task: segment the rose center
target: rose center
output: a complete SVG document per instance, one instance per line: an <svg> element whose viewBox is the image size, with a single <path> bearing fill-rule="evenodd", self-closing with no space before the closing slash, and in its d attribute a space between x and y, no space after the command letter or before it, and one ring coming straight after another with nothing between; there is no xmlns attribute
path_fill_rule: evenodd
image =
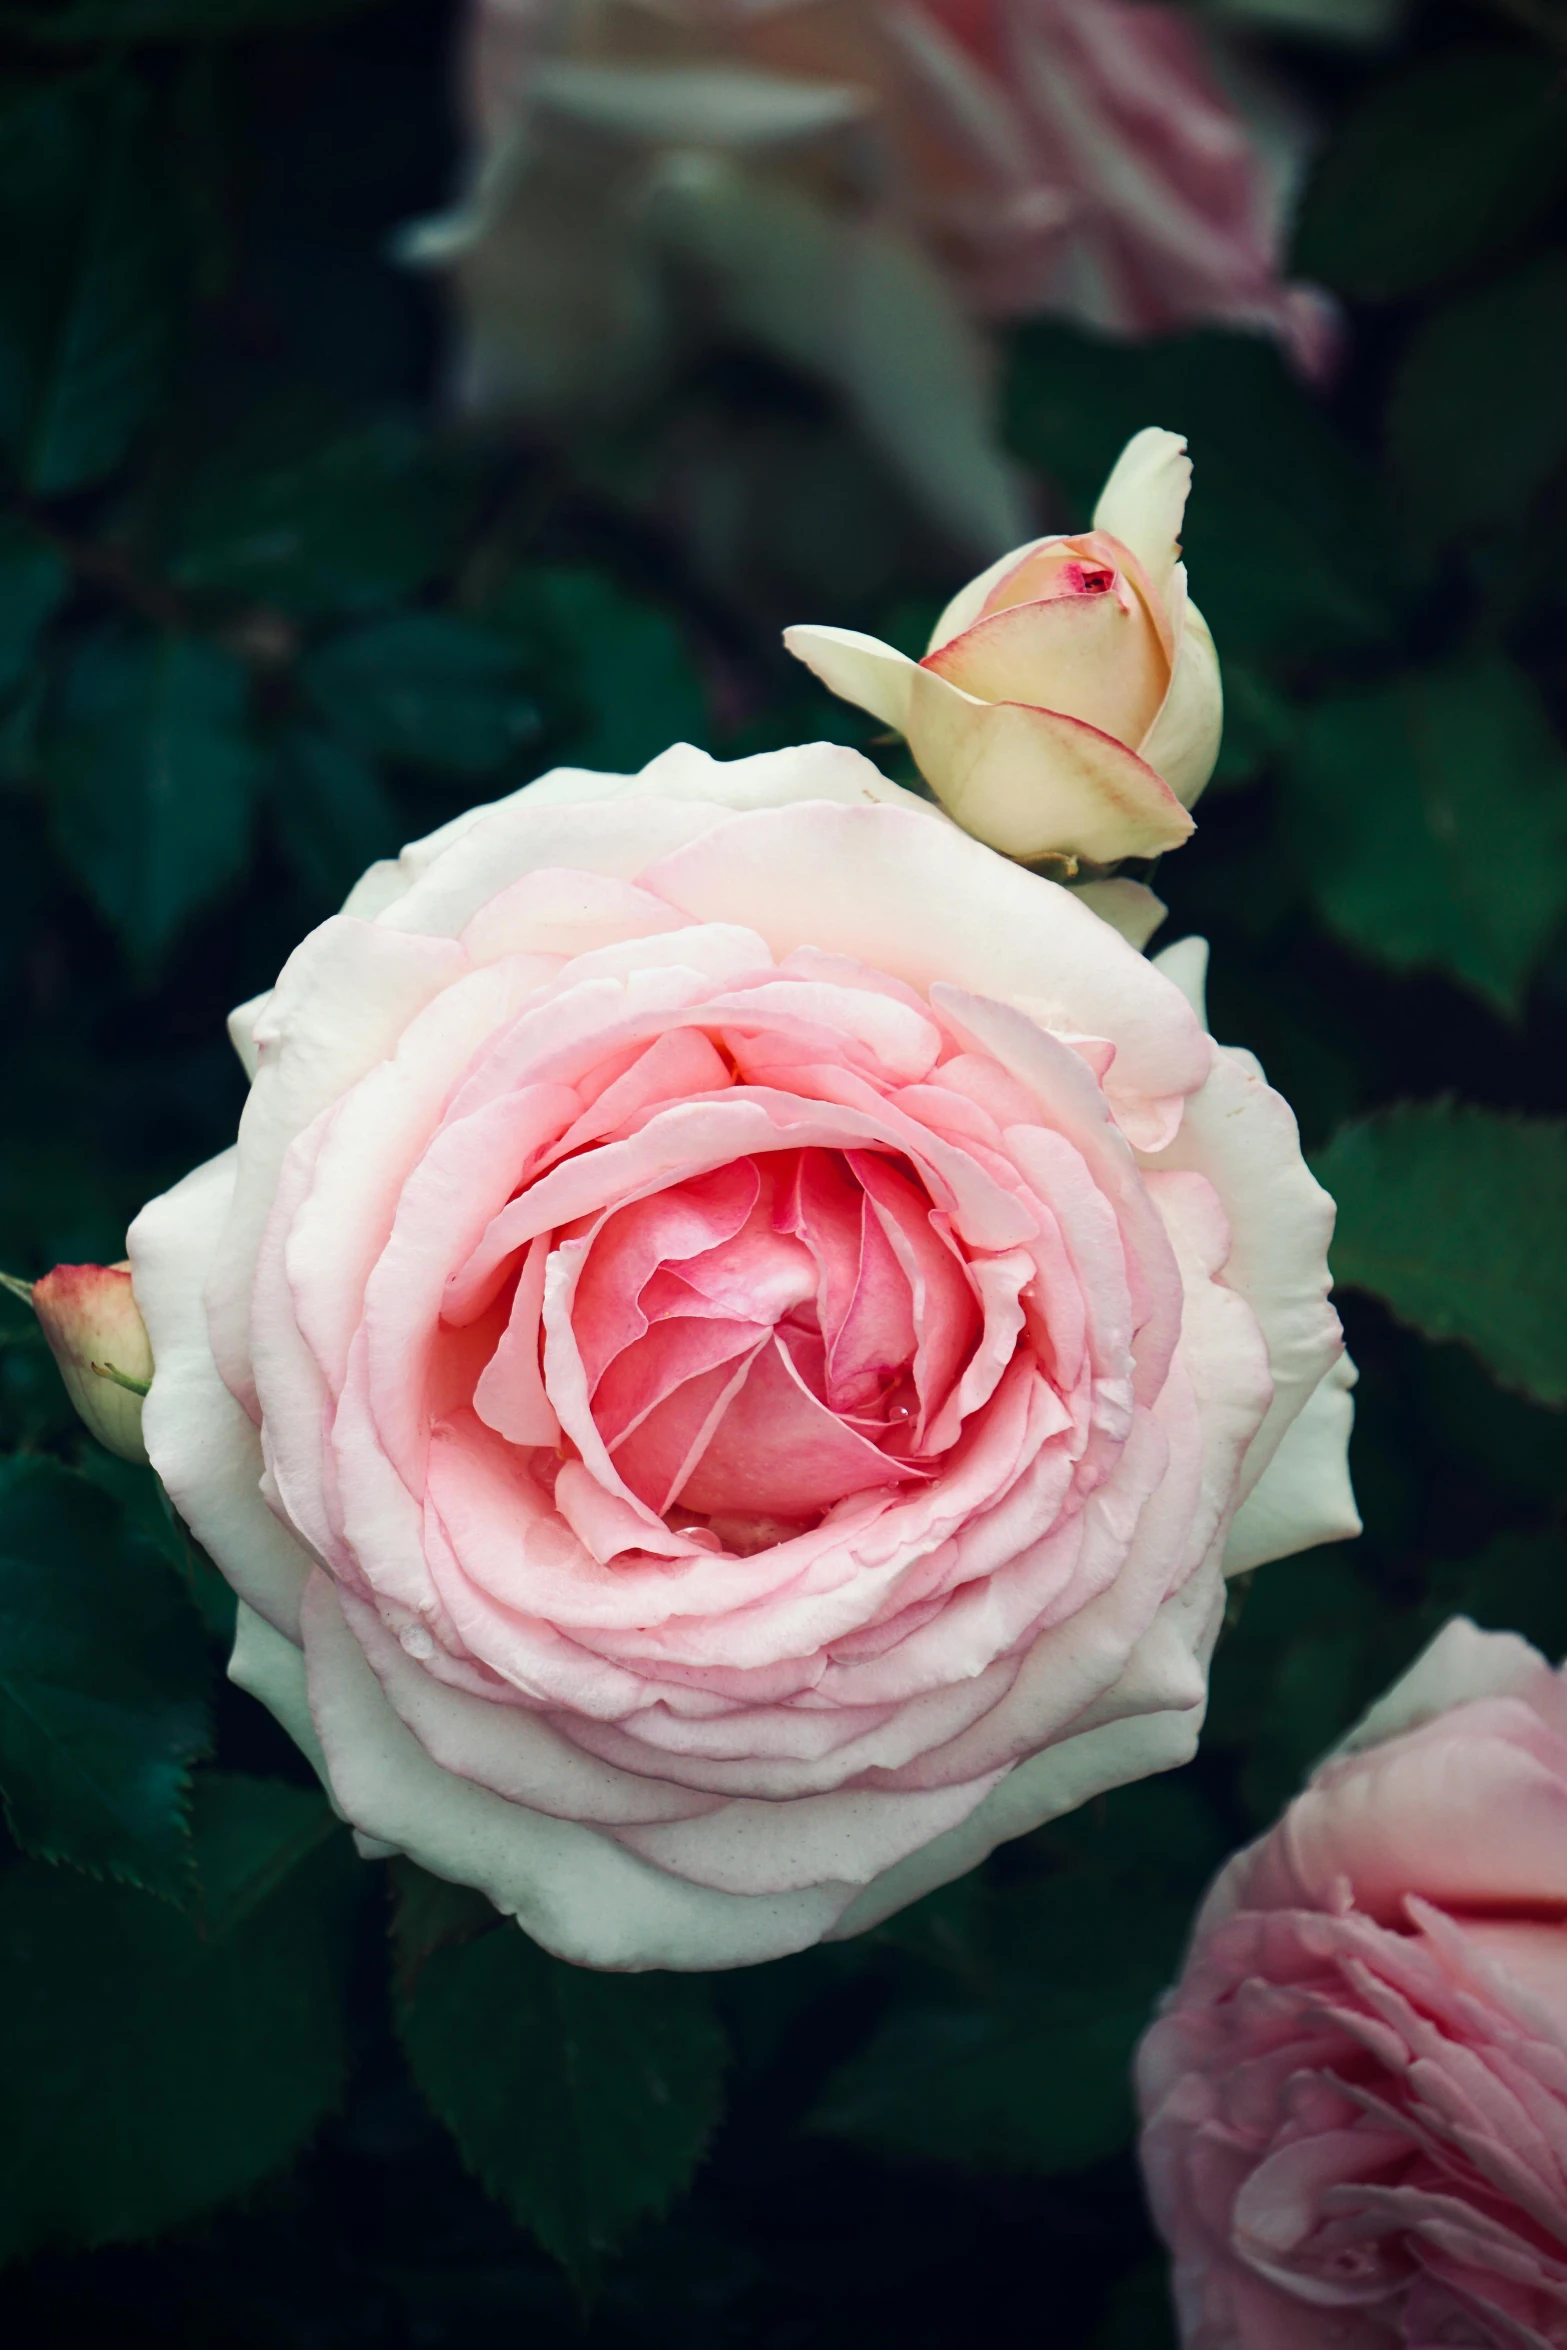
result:
<svg viewBox="0 0 1567 2350"><path fill-rule="evenodd" d="M745 1158L632 1204L608 1217L591 1245L577 1291L572 1323L588 1379L592 1420L621 1479L651 1509L679 1520L754 1516L801 1526L855 1493L920 1480L930 1472L922 1450L931 1421L979 1332L978 1303L962 1257L908 1163L882 1152L811 1148Z"/></svg>

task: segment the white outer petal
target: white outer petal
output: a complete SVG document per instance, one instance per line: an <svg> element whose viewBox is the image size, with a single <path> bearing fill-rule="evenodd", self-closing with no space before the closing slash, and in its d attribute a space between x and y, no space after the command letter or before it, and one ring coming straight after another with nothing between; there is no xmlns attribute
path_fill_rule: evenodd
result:
<svg viewBox="0 0 1567 2350"><path fill-rule="evenodd" d="M302 1648L242 1601L237 1606L233 1645L227 1669L227 1679L265 1705L308 1761L330 1794L330 1784L324 1755L309 1709L305 1660Z"/></svg>
<svg viewBox="0 0 1567 2350"><path fill-rule="evenodd" d="M1167 908L1152 889L1143 884L1120 876L1073 885L1073 893L1140 953L1166 918ZM1202 1018L1202 1005L1193 1006Z"/></svg>
<svg viewBox="0 0 1567 2350"><path fill-rule="evenodd" d="M260 1049L255 1039L255 1027L271 1002L273 990L268 989L233 1009L228 1016L227 1029L231 1043L248 1079L254 1080L260 1064Z"/></svg>
<svg viewBox="0 0 1567 2350"><path fill-rule="evenodd" d="M261 1493L262 1457L259 1434L218 1375L208 1335L203 1293L210 1260L227 1218L236 1156L232 1149L204 1165L141 1210L128 1235L134 1291L151 1339L156 1367L142 1417L148 1455L180 1515L244 1600L281 1630L297 1638L300 1596L313 1561L273 1515Z"/></svg>
<svg viewBox="0 0 1567 2350"><path fill-rule="evenodd" d="M1195 1753L1206 1705L1206 1670L1223 1616L1223 1589L1212 1562L1165 1602L1129 1658L1120 1680L1091 1710L1098 1720L1022 1763L987 1796L965 1822L901 1862L865 1888L822 1938L831 1941L849 1938L978 1865L994 1848L1077 1808L1100 1793L1188 1762Z"/></svg>
<svg viewBox="0 0 1567 2350"><path fill-rule="evenodd" d="M1283 1437L1234 1519L1225 1553L1225 1574L1234 1575L1323 1543L1353 1538L1362 1531L1349 1476L1348 1447L1353 1418L1351 1391L1358 1373L1347 1353L1331 1366Z"/></svg>
<svg viewBox="0 0 1567 2350"><path fill-rule="evenodd" d="M869 801L900 805L936 816L928 802L886 779L870 760L847 746L819 742L723 762L689 744L672 745L634 775L569 768L554 769L498 801L469 809L432 833L404 847L397 860L383 860L370 867L346 898L342 912L375 921L394 910L424 876L479 826L500 815L584 805L598 801L661 799L741 812L817 799L853 806ZM231 1016L236 1021L254 1008L247 1005Z"/></svg>
<svg viewBox="0 0 1567 2350"><path fill-rule="evenodd" d="M1327 1248L1333 1225L1333 1202L1304 1166L1293 1112L1265 1081L1252 1055L1220 1046L1208 1082L1187 1100L1180 1130L1168 1147L1142 1161L1151 1169L1191 1169L1213 1181L1231 1223L1233 1244L1224 1279L1253 1307L1266 1338L1275 1391L1273 1404L1248 1453L1242 1476L1241 1500L1253 1490L1293 1422L1343 1353L1342 1332L1328 1300Z"/></svg>
<svg viewBox="0 0 1567 2350"><path fill-rule="evenodd" d="M393 1710L340 1612L328 1578L315 1577L307 1599L310 1706L328 1762L333 1800L362 1834L405 1853L430 1872L479 1889L546 1949L567 1961L614 1971L706 1971L758 1963L813 1945L848 1904L852 1888L838 1884L777 1896L733 1895L691 1885L642 1861L593 1829L545 1816L452 1775L430 1760Z"/></svg>
<svg viewBox="0 0 1567 2350"><path fill-rule="evenodd" d="M1200 936L1191 936L1171 943L1150 959L1157 970L1177 987L1189 1003L1206 1030L1208 1026L1205 993L1209 956L1208 941Z"/></svg>

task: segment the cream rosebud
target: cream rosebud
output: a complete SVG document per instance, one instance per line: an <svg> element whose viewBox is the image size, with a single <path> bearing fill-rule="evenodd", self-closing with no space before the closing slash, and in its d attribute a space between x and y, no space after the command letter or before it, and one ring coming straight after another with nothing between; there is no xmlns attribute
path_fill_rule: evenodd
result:
<svg viewBox="0 0 1567 2350"><path fill-rule="evenodd" d="M961 590L942 615L919 662L866 635L832 627L792 627L784 642L834 693L871 711L904 734L920 770L948 812L971 833L1010 856L1110 862L1176 848L1195 828L1188 811L1213 771L1223 722L1219 669L1209 629L1187 595L1178 537L1192 472L1182 437L1149 427L1128 443L1104 488L1089 533L1040 539L1011 552Z"/></svg>
<svg viewBox="0 0 1567 2350"><path fill-rule="evenodd" d="M129 1262L109 1267L95 1264L59 1265L33 1285L31 1302L75 1408L92 1434L112 1453L132 1462L146 1462L142 1433L142 1403L154 1369L151 1347L133 1292Z"/></svg>

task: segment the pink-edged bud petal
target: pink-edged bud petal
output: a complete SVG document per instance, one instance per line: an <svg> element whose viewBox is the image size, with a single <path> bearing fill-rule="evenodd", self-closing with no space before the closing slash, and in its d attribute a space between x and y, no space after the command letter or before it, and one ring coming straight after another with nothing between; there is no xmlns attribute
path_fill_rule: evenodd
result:
<svg viewBox="0 0 1567 2350"><path fill-rule="evenodd" d="M927 668L916 669L907 730L910 750L944 806L963 828L1004 854L1027 863L1048 857L1106 865L1128 856L1153 857L1184 843L1194 821L1154 769L1116 737L1076 717L1014 701L987 702L966 693Z"/></svg>
<svg viewBox="0 0 1567 2350"><path fill-rule="evenodd" d="M1195 605L1185 602L1178 650L1166 697L1140 747L1140 756L1164 779L1183 806L1190 809L1207 783L1218 758L1223 724L1223 699L1220 669L1211 631Z"/></svg>
<svg viewBox="0 0 1567 2350"><path fill-rule="evenodd" d="M1101 533L1043 542L992 588L971 626L927 652L922 664L965 692L988 702L1018 702L1081 720L1133 748L1141 744L1166 698L1172 674L1173 639L1166 615L1131 552Z"/></svg>
<svg viewBox="0 0 1567 2350"><path fill-rule="evenodd" d="M129 1461L144 1462L147 1457L142 1437L142 1404L153 1373L153 1354L133 1292L129 1263L106 1267L98 1264L59 1265L32 1286L32 1305L76 1410L93 1435L110 1451Z"/></svg>
<svg viewBox="0 0 1567 2350"><path fill-rule="evenodd" d="M958 591L941 614L921 662L852 630L803 627L786 630L785 643L832 691L900 729L936 798L965 830L1015 859L1111 864L1179 847L1194 828L1188 811L1213 771L1222 723L1222 693L1213 639L1188 597L1178 538L1192 471L1181 437L1150 427L1131 440L1109 477L1089 532L1040 538L1015 549Z"/></svg>

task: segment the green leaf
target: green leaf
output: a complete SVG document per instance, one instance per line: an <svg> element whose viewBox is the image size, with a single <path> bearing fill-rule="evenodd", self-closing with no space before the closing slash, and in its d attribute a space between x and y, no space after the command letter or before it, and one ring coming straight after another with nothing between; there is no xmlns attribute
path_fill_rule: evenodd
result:
<svg viewBox="0 0 1567 2350"><path fill-rule="evenodd" d="M537 730L537 712L521 689L517 658L510 645L491 631L449 613L419 612L368 624L341 635L306 656L300 667L301 684L319 712L337 731L363 751L469 774L483 774L503 765Z"/></svg>
<svg viewBox="0 0 1567 2350"><path fill-rule="evenodd" d="M192 1859L187 1820L191 1766L210 1747L209 1666L196 1619L171 1570L104 1491L47 1459L22 1456L0 1462L0 1786L11 1831L27 1852L180 1900L192 1889Z"/></svg>
<svg viewBox="0 0 1567 2350"><path fill-rule="evenodd" d="M303 726L288 730L275 745L267 786L286 852L303 882L319 898L335 905L374 860L396 854L402 838L399 815L373 763L349 744L319 729Z"/></svg>
<svg viewBox="0 0 1567 2350"><path fill-rule="evenodd" d="M1497 284L1436 311L1411 337L1392 388L1388 419L1390 451L1418 526L1436 541L1454 541L1473 528L1514 520L1567 454L1567 254L1557 252Z"/></svg>
<svg viewBox="0 0 1567 2350"><path fill-rule="evenodd" d="M96 1443L84 1442L79 1449L78 1473L112 1497L124 1511L128 1523L153 1546L182 1583L209 1638L226 1657L233 1646L237 1602L235 1592L194 1539L169 1500L167 1493L152 1467L123 1460Z"/></svg>
<svg viewBox="0 0 1567 2350"><path fill-rule="evenodd" d="M1435 1574L1433 1596L1438 1622L1459 1611L1486 1628L1519 1632L1554 1662L1567 1655L1567 1534L1557 1527L1534 1530L1513 1530L1499 1534L1473 1558Z"/></svg>
<svg viewBox="0 0 1567 2350"><path fill-rule="evenodd" d="M1067 1992L1041 1984L1039 1997L1049 2013L914 2008L898 2012L861 2054L838 2073L813 2116L813 2127L879 2154L1046 2176L1101 2160L1124 2144L1132 2129L1129 2060L1164 1977L1145 1968L1134 1979Z"/></svg>
<svg viewBox="0 0 1567 2350"><path fill-rule="evenodd" d="M1208 788L1219 791L1252 783L1274 763L1291 740L1295 722L1294 710L1274 692L1257 672L1238 660L1224 663L1224 719L1219 757Z"/></svg>
<svg viewBox="0 0 1567 2350"><path fill-rule="evenodd" d="M99 480L118 466L158 394L169 337L171 269L169 218L143 96L131 78L96 76L32 92L0 114L0 229L8 259L0 305L0 431L27 486L44 497L71 491Z"/></svg>
<svg viewBox="0 0 1567 2350"><path fill-rule="evenodd" d="M1389 1609L1384 1595L1359 1571L1352 1555L1316 1553L1276 1562L1246 1590L1237 1623L1222 1636L1214 1659L1205 1748L1231 1750L1237 1767L1237 1793L1258 1825L1272 1821L1295 1794L1306 1774L1407 1662L1420 1641ZM1367 1483L1367 1440L1373 1416L1362 1412L1355 1452L1357 1488ZM1385 1528L1392 1513L1377 1513Z"/></svg>
<svg viewBox="0 0 1567 2350"><path fill-rule="evenodd" d="M496 1928L496 1908L482 1892L433 1875L399 1854L386 1864L395 1902L393 1937L396 1997L405 2005L410 2001L425 1964L437 1951Z"/></svg>
<svg viewBox="0 0 1567 2350"><path fill-rule="evenodd" d="M574 709L565 754L572 764L607 772L635 772L660 752L679 741L705 745L709 731L705 691L680 628L666 612L621 590L601 573L565 566L526 574L511 585L493 616L510 624L534 650L534 658L556 691L564 691Z"/></svg>
<svg viewBox="0 0 1567 2350"><path fill-rule="evenodd" d="M1348 942L1397 969L1443 968L1505 1012L1515 1010L1533 970L1567 908L1567 761L1539 695L1523 670L1492 653L1332 697L1308 713L1291 768L1287 818L1315 900L1326 921Z"/></svg>
<svg viewBox="0 0 1567 2350"><path fill-rule="evenodd" d="M261 603L302 619L398 602L423 586L450 560L471 504L469 478L448 462L436 462L423 433L388 419L359 430L324 432L317 418L293 404L260 415L224 441L182 489L169 552L169 575L186 592Z"/></svg>
<svg viewBox="0 0 1567 2350"><path fill-rule="evenodd" d="M1451 275L1505 244L1548 206L1567 177L1567 96L1557 60L1541 47L1463 44L1422 59L1376 88L1346 118L1319 161L1300 209L1293 270L1350 297L1379 301L1414 293Z"/></svg>
<svg viewBox="0 0 1567 2350"><path fill-rule="evenodd" d="M893 1976L899 1998L866 2046L831 2078L810 2125L885 2156L1048 2176L1102 2159L1123 2145L1131 2132L1130 2058L1156 1998L1174 1973L1194 1899L1224 1851L1225 1838L1192 1788L1177 1782L1148 1782L1032 1837L1021 1853L1052 1872L1034 1880L971 1879L917 1904L879 1932L906 1962Z"/></svg>
<svg viewBox="0 0 1567 2350"><path fill-rule="evenodd" d="M1336 1281L1381 1297L1395 1315L1430 1339L1463 1339L1498 1381L1549 1405L1567 1403L1567 1123L1507 1116L1472 1107L1440 1103L1399 1106L1350 1123L1312 1161L1313 1171L1339 1203L1331 1261Z"/></svg>
<svg viewBox="0 0 1567 2350"><path fill-rule="evenodd" d="M899 2005L862 2051L834 2075L812 2117L812 2127L880 2154L987 2170L1052 2175L1103 2159L1124 2144L1132 2131L1130 2056L1174 1964L1185 1910L1142 1915L1129 1948L1123 1905L1108 1899L1105 1883L1094 1879L1087 1890L1073 1882L1034 1890L1026 1955L1015 1946L1007 1979L982 1999Z"/></svg>
<svg viewBox="0 0 1567 2350"><path fill-rule="evenodd" d="M38 633L66 593L69 578L63 563L49 542L16 517L0 516L0 694L9 693L27 674Z"/></svg>
<svg viewBox="0 0 1567 2350"><path fill-rule="evenodd" d="M1006 403L1009 437L1021 455L1061 480L1083 524L1121 447L1153 417L1187 436L1195 472L1182 537L1193 597L1212 626L1224 655L1288 660L1380 642L1389 634L1393 604L1403 588L1375 482L1270 344L1255 336L1209 332L1133 348L1053 323L1034 322L1012 339Z"/></svg>
<svg viewBox="0 0 1567 2350"><path fill-rule="evenodd" d="M344 2071L345 1910L360 1877L348 1838L321 1796L264 1780L201 1773L193 1818L202 1898L195 1914L33 1862L0 1879L0 2095L8 2120L0 2139L0 2257L47 2243L94 2244L146 2237L249 2187L291 2159L339 2097Z"/></svg>
<svg viewBox="0 0 1567 2350"><path fill-rule="evenodd" d="M214 645L179 634L135 634L115 628L88 640L66 677L50 759L54 832L62 857L122 937L133 960L145 968L155 962L191 914L219 894L243 869L250 838L258 759L244 729L249 685L238 659Z"/></svg>
<svg viewBox="0 0 1567 2350"><path fill-rule="evenodd" d="M401 2025L413 2074L478 2178L579 2281L586 2279L638 2218L663 2211L691 2178L718 2118L725 2045L705 1979L675 1974L610 1975L573 1967L549 1957L509 1921L477 1937L438 1947L418 1969Z"/></svg>

